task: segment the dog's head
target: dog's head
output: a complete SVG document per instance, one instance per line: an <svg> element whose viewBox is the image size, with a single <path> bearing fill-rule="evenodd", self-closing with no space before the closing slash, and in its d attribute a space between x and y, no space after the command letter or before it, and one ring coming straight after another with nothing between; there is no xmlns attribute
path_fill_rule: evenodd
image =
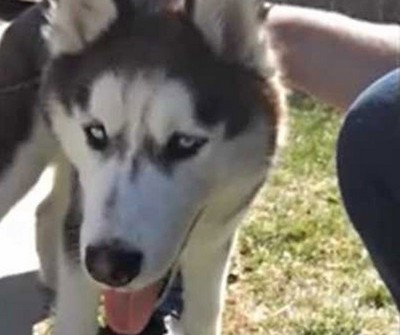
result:
<svg viewBox="0 0 400 335"><path fill-rule="evenodd" d="M83 193L83 222L81 230L81 256L88 271L95 280L107 285L140 289L163 277L176 261L192 230L207 231L204 227L225 224L239 212L262 182L276 147L280 108L280 97L265 67L266 45L257 13L257 0L200 0L191 2L181 10L162 5L162 1L96 0L57 0L50 9L47 36L51 60L45 75L42 98L52 127L67 156L78 171Z"/></svg>

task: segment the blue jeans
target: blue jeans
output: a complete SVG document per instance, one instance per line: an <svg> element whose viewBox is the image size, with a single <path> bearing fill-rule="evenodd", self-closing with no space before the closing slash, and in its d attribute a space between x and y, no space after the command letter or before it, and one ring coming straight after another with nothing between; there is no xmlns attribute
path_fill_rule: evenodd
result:
<svg viewBox="0 0 400 335"><path fill-rule="evenodd" d="M396 69L373 84L365 91L359 97L351 107L340 133L337 150L337 168L340 188L347 213L369 252L376 267L391 293L400 311L400 69Z"/></svg>

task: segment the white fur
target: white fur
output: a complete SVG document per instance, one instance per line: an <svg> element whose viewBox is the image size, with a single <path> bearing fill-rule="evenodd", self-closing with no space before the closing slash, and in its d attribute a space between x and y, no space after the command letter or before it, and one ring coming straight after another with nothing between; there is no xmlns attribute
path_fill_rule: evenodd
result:
<svg viewBox="0 0 400 335"><path fill-rule="evenodd" d="M95 154L85 145L86 141L82 126L88 121L87 118L81 119L77 113L75 117L67 115L62 104L54 98L49 97L48 108L52 108L54 112L54 116L52 120L54 129L58 137L63 138L64 142L69 144L64 147L65 153L74 165L82 166L84 163L86 171L90 171L91 169L95 169L96 166L94 162L90 166L86 166L85 163L88 162L87 156L95 157Z"/></svg>
<svg viewBox="0 0 400 335"><path fill-rule="evenodd" d="M100 299L100 293L99 288L95 286L87 279L85 275L78 266L73 266L66 261L62 252L59 252L59 257L58 261L60 273L58 275L59 279L58 288L58 295L56 309L56 322L54 331L54 335L93 335L97 334L98 327L97 322L98 310L98 306Z"/></svg>
<svg viewBox="0 0 400 335"><path fill-rule="evenodd" d="M48 16L50 23L50 28L48 36L51 50L54 56L65 53L70 54L76 53L80 51L88 44L93 41L105 30L106 30L116 17L117 13L113 2L109 0L50 0L51 7Z"/></svg>
<svg viewBox="0 0 400 335"><path fill-rule="evenodd" d="M62 153L59 153L52 163L53 180L52 189L50 193L47 197L36 210L36 246L40 262L40 275L42 282L47 287L56 290L58 273L57 266L57 256L59 252L59 247L64 221L69 203L70 187L70 180L71 166Z"/></svg>
<svg viewBox="0 0 400 335"><path fill-rule="evenodd" d="M94 84L91 97L89 104L89 111L94 118L104 123L107 130L108 135L112 137L119 133L123 128L126 122L124 112L127 102L124 96L127 89L124 86L124 81L116 76L115 74L107 74L97 80Z"/></svg>
<svg viewBox="0 0 400 335"><path fill-rule="evenodd" d="M257 0L201 0L196 2L196 10L194 14L194 20L195 22L217 54L258 69L259 70L264 70L267 44L263 31L261 22L257 21L257 11L258 9Z"/></svg>
<svg viewBox="0 0 400 335"><path fill-rule="evenodd" d="M186 256L187 258L183 260L182 273L185 284L184 296L185 308L182 321L184 334L197 335L213 335L222 333L222 311L224 303L224 291L225 293L231 247L226 244L214 249L212 245L204 244L195 248L188 249Z"/></svg>

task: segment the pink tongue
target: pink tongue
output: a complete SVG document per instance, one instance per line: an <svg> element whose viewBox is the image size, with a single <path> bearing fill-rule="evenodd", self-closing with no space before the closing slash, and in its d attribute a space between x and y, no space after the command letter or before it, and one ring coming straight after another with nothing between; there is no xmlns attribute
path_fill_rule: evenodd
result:
<svg viewBox="0 0 400 335"><path fill-rule="evenodd" d="M123 293L112 290L104 290L104 298L106 318L108 324L114 332L130 335L136 335L143 331L150 319L155 308L155 305L158 299L158 295L161 287L160 284L154 284L139 291Z"/></svg>

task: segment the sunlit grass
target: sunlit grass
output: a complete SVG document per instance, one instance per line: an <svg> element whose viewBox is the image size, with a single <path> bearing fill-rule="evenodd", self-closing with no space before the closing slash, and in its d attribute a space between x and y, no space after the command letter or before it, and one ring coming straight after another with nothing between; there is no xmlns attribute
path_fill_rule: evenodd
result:
<svg viewBox="0 0 400 335"><path fill-rule="evenodd" d="M389 335L398 333L396 313L390 297L371 265L366 253L343 212L336 184L334 158L335 146L341 118L333 111L315 104L308 100L298 100L291 112L291 128L289 142L270 181L258 198L249 214L240 238L240 247L237 253L235 269L238 279L230 288L225 322L227 335Z"/></svg>

